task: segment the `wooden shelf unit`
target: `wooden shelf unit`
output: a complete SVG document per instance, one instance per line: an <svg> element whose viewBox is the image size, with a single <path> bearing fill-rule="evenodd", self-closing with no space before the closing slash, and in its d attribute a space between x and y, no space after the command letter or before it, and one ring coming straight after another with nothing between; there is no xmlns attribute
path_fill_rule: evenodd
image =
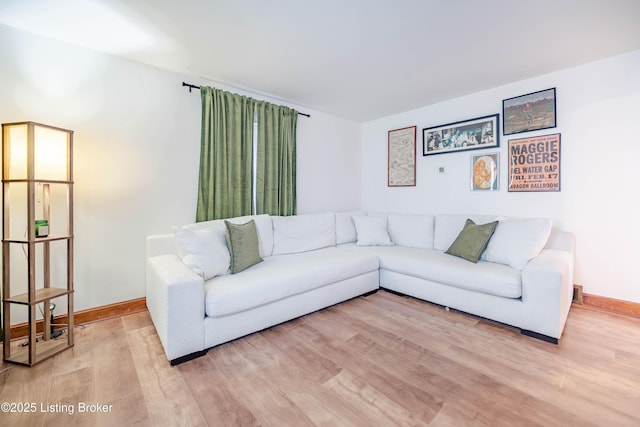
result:
<svg viewBox="0 0 640 427"><path fill-rule="evenodd" d="M72 159L73 131L31 122L2 124L2 145L3 225L2 248L3 282L2 287L3 327L5 334L3 349L3 361L29 366L32 366L74 345L74 326L73 303L74 290L73 277L74 266L73 261L73 180ZM16 350L11 348L11 313L14 305L27 306L29 330L26 345ZM51 302L58 298L65 298L67 307L67 333L56 339L51 336ZM52 245L62 241L63 249L55 252L55 265L59 265L60 258L65 257L66 279L63 287L51 287L52 265ZM36 220L47 220L49 229L53 218L58 233L38 238L36 231ZM17 261L12 262L12 248L16 246L21 246L26 258L26 270L12 275L12 269L23 268ZM44 331L39 338L36 329L38 304L43 304L42 310ZM52 159L60 160L61 149L67 157L57 163L59 173L48 172L46 163ZM66 194L66 199L52 207L51 197L58 197L61 193ZM20 207L11 209L13 204L26 207L26 220L11 222L25 213ZM15 230L25 224L26 236L18 236ZM15 292L16 284L11 282L19 282L23 290L26 281L26 292ZM59 174L52 178L47 173ZM53 147L58 153L48 151ZM59 191L50 191L53 186ZM62 206L62 212L55 211ZM52 147L45 147L50 143Z"/></svg>

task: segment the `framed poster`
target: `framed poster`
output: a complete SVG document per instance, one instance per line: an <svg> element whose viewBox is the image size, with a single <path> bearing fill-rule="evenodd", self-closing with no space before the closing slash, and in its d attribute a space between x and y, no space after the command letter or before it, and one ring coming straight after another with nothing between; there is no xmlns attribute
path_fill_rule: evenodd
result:
<svg viewBox="0 0 640 427"><path fill-rule="evenodd" d="M471 189L474 191L495 191L499 190L499 152L471 156Z"/></svg>
<svg viewBox="0 0 640 427"><path fill-rule="evenodd" d="M416 186L416 126L415 126L388 131L388 187L412 186Z"/></svg>
<svg viewBox="0 0 640 427"><path fill-rule="evenodd" d="M508 146L509 162L508 192L547 192L560 191L560 150L561 134L548 135L509 140Z"/></svg>
<svg viewBox="0 0 640 427"><path fill-rule="evenodd" d="M499 147L499 137L498 122L499 114L495 114L474 119L447 124L423 129L423 156L452 152Z"/></svg>
<svg viewBox="0 0 640 427"><path fill-rule="evenodd" d="M552 88L503 100L503 134L508 135L512 134L556 127L556 92L555 88Z"/></svg>

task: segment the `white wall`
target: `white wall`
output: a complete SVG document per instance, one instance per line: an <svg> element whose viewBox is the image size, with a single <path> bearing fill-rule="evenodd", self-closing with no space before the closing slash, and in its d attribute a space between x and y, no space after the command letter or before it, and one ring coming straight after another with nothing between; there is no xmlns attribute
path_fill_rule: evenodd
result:
<svg viewBox="0 0 640 427"><path fill-rule="evenodd" d="M199 84L207 82L33 35L0 25L0 94L0 122L34 121L74 130L75 212L75 309L81 310L145 296L145 238L148 234L170 232L171 226L193 222L195 215L200 139L200 95L198 91L191 93L180 85L182 81ZM357 209L360 205L360 124L290 104L298 110L311 113L312 118L300 117L298 135L298 183L300 212ZM12 323L27 319L13 316Z"/></svg>
<svg viewBox="0 0 640 427"><path fill-rule="evenodd" d="M360 209L361 199L361 127L359 123L318 112L313 112L311 120L301 116L298 121L298 129L299 135L297 148L298 152L297 173L298 214L327 211L354 210Z"/></svg>
<svg viewBox="0 0 640 427"><path fill-rule="evenodd" d="M553 218L556 227L576 232L577 240L577 258L576 283L583 285L586 293L631 301L640 302L640 244L640 236L638 195L640 144L638 122L640 115L640 50L628 54L541 76L404 113L365 123L363 129L363 207L367 210L437 213L494 213L515 216L548 216ZM422 156L422 128L498 113L502 116L502 100L551 87L557 87L557 128L501 137L500 148L486 151L499 151L501 167L500 192L470 192L470 156L481 151ZM507 188L507 145L509 139L561 132L561 193L508 193ZM417 125L417 186L409 188L387 188L387 130ZM445 167L445 175L439 175L436 170L441 166Z"/></svg>

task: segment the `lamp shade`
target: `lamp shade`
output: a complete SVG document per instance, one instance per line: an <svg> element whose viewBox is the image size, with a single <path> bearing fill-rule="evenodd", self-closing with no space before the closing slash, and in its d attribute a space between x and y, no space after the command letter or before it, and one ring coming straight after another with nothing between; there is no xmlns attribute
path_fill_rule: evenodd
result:
<svg viewBox="0 0 640 427"><path fill-rule="evenodd" d="M3 124L4 139L3 168L3 179L16 180L32 179L46 181L71 181L71 145L72 131L32 122L15 123Z"/></svg>

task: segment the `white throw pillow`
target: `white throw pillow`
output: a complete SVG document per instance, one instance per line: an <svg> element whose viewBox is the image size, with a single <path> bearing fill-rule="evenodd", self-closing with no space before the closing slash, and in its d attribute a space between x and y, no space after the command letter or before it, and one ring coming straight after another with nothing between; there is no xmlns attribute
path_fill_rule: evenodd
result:
<svg viewBox="0 0 640 427"><path fill-rule="evenodd" d="M335 213L321 213L319 214L309 214L290 216L273 216L272 219L274 234L274 240L273 255L303 252L336 245L336 238L335 217Z"/></svg>
<svg viewBox="0 0 640 427"><path fill-rule="evenodd" d="M356 242L357 240L357 234L356 230L355 225L352 218L354 216L360 216L364 215L364 212L358 211L352 211L350 212L338 212L335 214L336 228L336 243L340 244Z"/></svg>
<svg viewBox="0 0 640 427"><path fill-rule="evenodd" d="M430 215L389 214L388 219L387 228L392 241L397 245L411 247L433 249L434 231L434 217Z"/></svg>
<svg viewBox="0 0 640 427"><path fill-rule="evenodd" d="M552 226L552 221L548 218L532 218L530 219L505 219L500 221L482 257L483 260L508 265L518 269L523 269L528 262L539 254L544 247L549 237Z"/></svg>
<svg viewBox="0 0 640 427"><path fill-rule="evenodd" d="M357 245L362 246L388 246L393 245L386 228L386 222L384 218L376 216L354 216L353 219L357 233Z"/></svg>
<svg viewBox="0 0 640 427"><path fill-rule="evenodd" d="M257 215L250 215L238 217L198 222L182 226L184 229L193 230L209 229L210 228L219 229L224 233L226 229L224 221L228 221L234 224L244 224L254 219L258 236L260 257L265 258L271 256L273 249L273 229L271 216L267 214L261 214Z"/></svg>
<svg viewBox="0 0 640 427"><path fill-rule="evenodd" d="M174 232L178 242L179 252L183 262L199 274L206 280L219 275L227 273L230 266L230 254L226 242L226 238L224 230L214 227L203 229L188 229L181 227L174 227Z"/></svg>

